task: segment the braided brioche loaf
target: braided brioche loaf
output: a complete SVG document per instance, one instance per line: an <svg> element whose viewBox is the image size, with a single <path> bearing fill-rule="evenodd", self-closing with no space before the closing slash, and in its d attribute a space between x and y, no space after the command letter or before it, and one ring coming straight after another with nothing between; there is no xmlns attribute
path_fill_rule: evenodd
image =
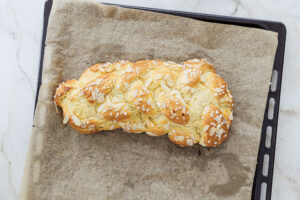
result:
<svg viewBox="0 0 300 200"><path fill-rule="evenodd" d="M191 146L199 142L201 146L214 147L222 143L228 137L228 130L232 121L233 101L232 96L224 80L216 74L213 66L204 60L194 59L180 64L155 60L142 60L135 63L124 61L96 64L87 69L77 81L73 79L59 84L54 99L56 105L62 108L64 117L63 123L67 123L80 133L94 133L103 130L111 130L121 128L127 132L132 133L144 132L152 136L159 136L167 134L172 142L181 146Z"/></svg>

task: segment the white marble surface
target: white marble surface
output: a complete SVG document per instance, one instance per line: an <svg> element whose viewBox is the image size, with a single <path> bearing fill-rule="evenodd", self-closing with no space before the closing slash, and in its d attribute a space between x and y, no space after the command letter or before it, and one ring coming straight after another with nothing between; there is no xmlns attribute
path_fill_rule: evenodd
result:
<svg viewBox="0 0 300 200"><path fill-rule="evenodd" d="M0 200L17 200L20 188L26 153L29 141L33 117L34 102L35 98L39 63L44 0L0 0L0 75L0 89L1 93L0 106ZM300 36L300 0L283 1L275 0L248 0L242 1L236 0L145 0L105 0L101 2L107 2L166 9L188 11L224 15L280 21L286 24L287 30L287 39L285 55L284 69L277 144L272 199L300 200L300 158L299 154L300 148L299 142L300 138L300 89L297 89L300 85Z"/></svg>

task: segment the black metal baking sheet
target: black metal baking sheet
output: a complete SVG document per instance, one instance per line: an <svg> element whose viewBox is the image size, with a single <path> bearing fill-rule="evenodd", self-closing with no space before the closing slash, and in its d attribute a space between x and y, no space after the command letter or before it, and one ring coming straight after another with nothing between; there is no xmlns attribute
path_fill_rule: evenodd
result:
<svg viewBox="0 0 300 200"><path fill-rule="evenodd" d="M273 69L273 75L276 74L277 78L271 80L271 81L278 80L273 86L276 87L270 87L268 95L262 128L261 138L257 162L252 191L252 200L270 200L271 198L274 163L275 156L276 140L278 121L281 86L283 69L283 65L285 45L286 35L286 29L284 24L280 22L260 20L242 18L222 16L188 12L166 10L150 8L122 5L116 5L127 8L138 9L174 15L191 18L198 20L210 22L235 25L262 29L277 32L278 34L278 45L275 57ZM49 17L52 5L52 0L48 0L45 4L44 11L44 23L42 39L40 60L39 73L36 97L35 107L37 103L39 90L41 84L42 76L43 62L45 42ZM269 115L269 109L273 110L272 118ZM270 108L270 99L273 99L274 103ZM267 138L267 128L269 132ZM112 6L117 4L108 4ZM264 160L267 156L269 159ZM268 144L266 146L266 139Z"/></svg>

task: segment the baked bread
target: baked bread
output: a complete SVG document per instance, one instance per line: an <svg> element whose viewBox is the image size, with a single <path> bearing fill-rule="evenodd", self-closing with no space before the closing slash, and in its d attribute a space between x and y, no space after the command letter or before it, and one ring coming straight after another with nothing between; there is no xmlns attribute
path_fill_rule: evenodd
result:
<svg viewBox="0 0 300 200"><path fill-rule="evenodd" d="M158 60L142 60L137 62L121 61L114 63L102 63L93 65L85 71L78 80L71 79L59 84L54 97L55 104L62 108L64 117L63 123L67 123L74 129L81 133L93 133L105 130L112 130L120 128L129 133L138 133L145 132L151 136L159 136L167 134L172 142L181 146L191 146L197 143L203 146L214 147L220 144L227 138L229 128L233 118L233 99L225 81L215 73L213 66L204 60L194 59L180 64L170 61L166 62Z"/></svg>

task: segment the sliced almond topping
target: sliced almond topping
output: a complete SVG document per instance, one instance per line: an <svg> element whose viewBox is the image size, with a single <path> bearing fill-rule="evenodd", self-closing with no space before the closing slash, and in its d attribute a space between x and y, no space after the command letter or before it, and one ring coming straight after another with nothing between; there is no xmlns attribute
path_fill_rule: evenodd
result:
<svg viewBox="0 0 300 200"><path fill-rule="evenodd" d="M215 134L216 130L216 128L215 127L211 127L210 132L209 130L209 135L212 136Z"/></svg>
<svg viewBox="0 0 300 200"><path fill-rule="evenodd" d="M81 121L74 115L73 114L72 119L73 121L76 126L81 126Z"/></svg>
<svg viewBox="0 0 300 200"><path fill-rule="evenodd" d="M63 120L63 124L67 124L69 120L69 116L70 115L66 114Z"/></svg>

